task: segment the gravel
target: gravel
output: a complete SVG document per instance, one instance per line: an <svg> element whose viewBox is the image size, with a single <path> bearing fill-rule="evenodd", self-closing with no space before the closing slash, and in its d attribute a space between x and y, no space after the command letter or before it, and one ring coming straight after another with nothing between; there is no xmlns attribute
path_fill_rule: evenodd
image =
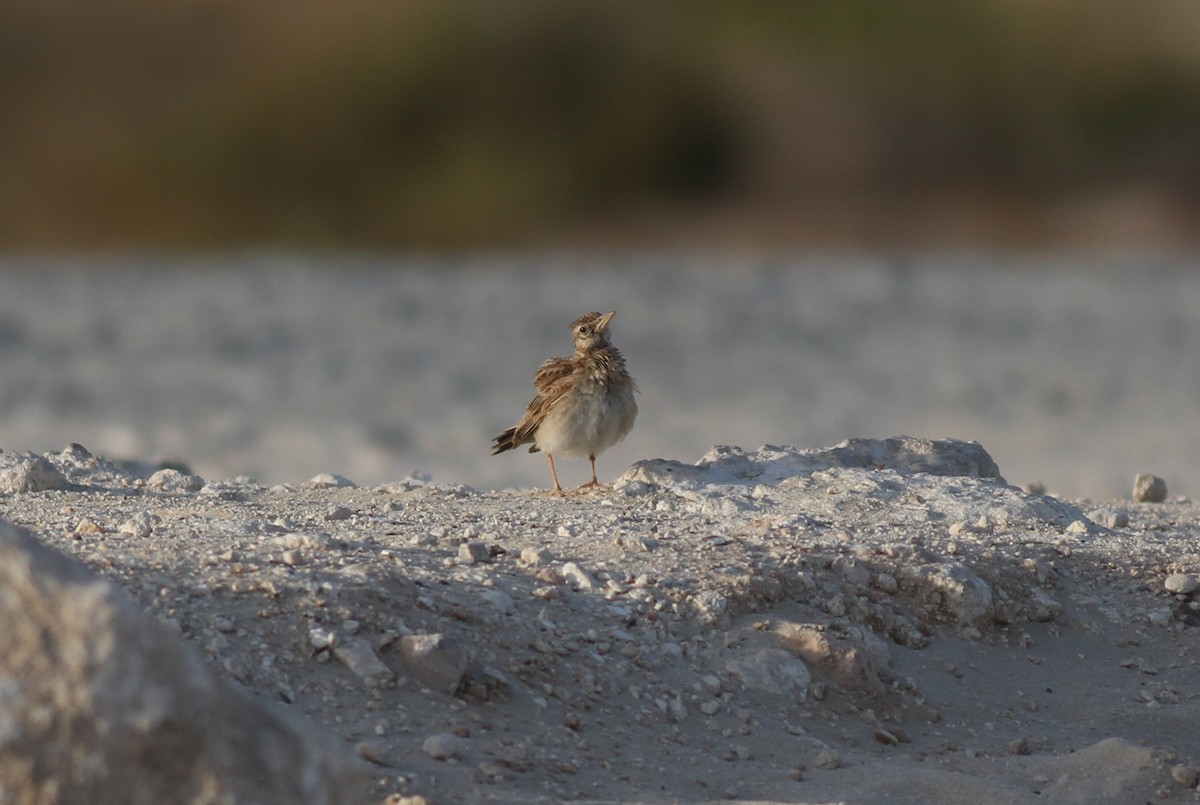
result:
<svg viewBox="0 0 1200 805"><path fill-rule="evenodd" d="M300 714L366 763L380 801L685 801L928 801L969 779L978 802L1193 800L1196 774L1191 708L1200 697L1195 628L1200 624L1200 510L1186 499L1157 503L1064 501L1007 485L984 448L970 442L900 438L850 441L820 450L715 448L694 466L656 459L636 463L612 485L559 498L535 491L491 491L418 479L362 487L339 477L266 487L246 477L200 483L150 467L135 473L75 446L38 456L0 452L0 474L50 466L63 482L33 492L14 484L3 496L5 517L117 584L142 610L171 625L222 675L253 696ZM1089 517L1092 511L1123 514L1116 529Z"/></svg>

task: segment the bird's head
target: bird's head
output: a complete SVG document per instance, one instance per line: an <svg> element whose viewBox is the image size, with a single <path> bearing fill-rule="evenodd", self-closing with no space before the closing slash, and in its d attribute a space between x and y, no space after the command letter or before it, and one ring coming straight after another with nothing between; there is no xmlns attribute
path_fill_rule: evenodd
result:
<svg viewBox="0 0 1200 805"><path fill-rule="evenodd" d="M593 312L587 313L575 320L570 327L577 354L581 354L611 345L608 330L609 323L615 315L615 311L604 314Z"/></svg>

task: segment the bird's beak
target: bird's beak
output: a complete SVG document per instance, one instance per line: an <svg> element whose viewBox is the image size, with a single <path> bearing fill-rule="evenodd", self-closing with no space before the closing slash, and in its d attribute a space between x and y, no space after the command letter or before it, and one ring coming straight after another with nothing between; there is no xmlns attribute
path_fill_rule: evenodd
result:
<svg viewBox="0 0 1200 805"><path fill-rule="evenodd" d="M617 314L615 310L606 314L602 315L598 321L595 329L599 332L605 331L613 317Z"/></svg>

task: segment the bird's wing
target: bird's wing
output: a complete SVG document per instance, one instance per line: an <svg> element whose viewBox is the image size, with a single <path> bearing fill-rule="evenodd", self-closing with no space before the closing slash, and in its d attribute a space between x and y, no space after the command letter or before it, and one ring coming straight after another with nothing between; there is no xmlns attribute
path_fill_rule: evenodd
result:
<svg viewBox="0 0 1200 805"><path fill-rule="evenodd" d="M544 362L535 374L534 383L537 394L529 404L524 415L516 427L513 441L516 445L533 440L535 432L550 410L569 392L574 368L572 360L568 358L551 358Z"/></svg>

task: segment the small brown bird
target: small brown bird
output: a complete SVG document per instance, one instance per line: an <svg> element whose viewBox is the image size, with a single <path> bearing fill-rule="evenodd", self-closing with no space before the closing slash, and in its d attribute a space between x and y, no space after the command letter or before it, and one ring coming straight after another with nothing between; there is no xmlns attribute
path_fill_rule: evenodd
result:
<svg viewBox="0 0 1200 805"><path fill-rule="evenodd" d="M591 464L591 480L579 488L595 487L597 483L595 456L620 441L630 432L636 416L635 384L626 370L623 356L611 343L608 327L616 311L601 315L597 312L586 313L570 324L576 353L571 357L550 358L535 373L534 386L537 392L519 423L494 438L493 455L530 443L529 452L545 451L556 493L562 494L553 459L554 454L571 458L587 456Z"/></svg>

